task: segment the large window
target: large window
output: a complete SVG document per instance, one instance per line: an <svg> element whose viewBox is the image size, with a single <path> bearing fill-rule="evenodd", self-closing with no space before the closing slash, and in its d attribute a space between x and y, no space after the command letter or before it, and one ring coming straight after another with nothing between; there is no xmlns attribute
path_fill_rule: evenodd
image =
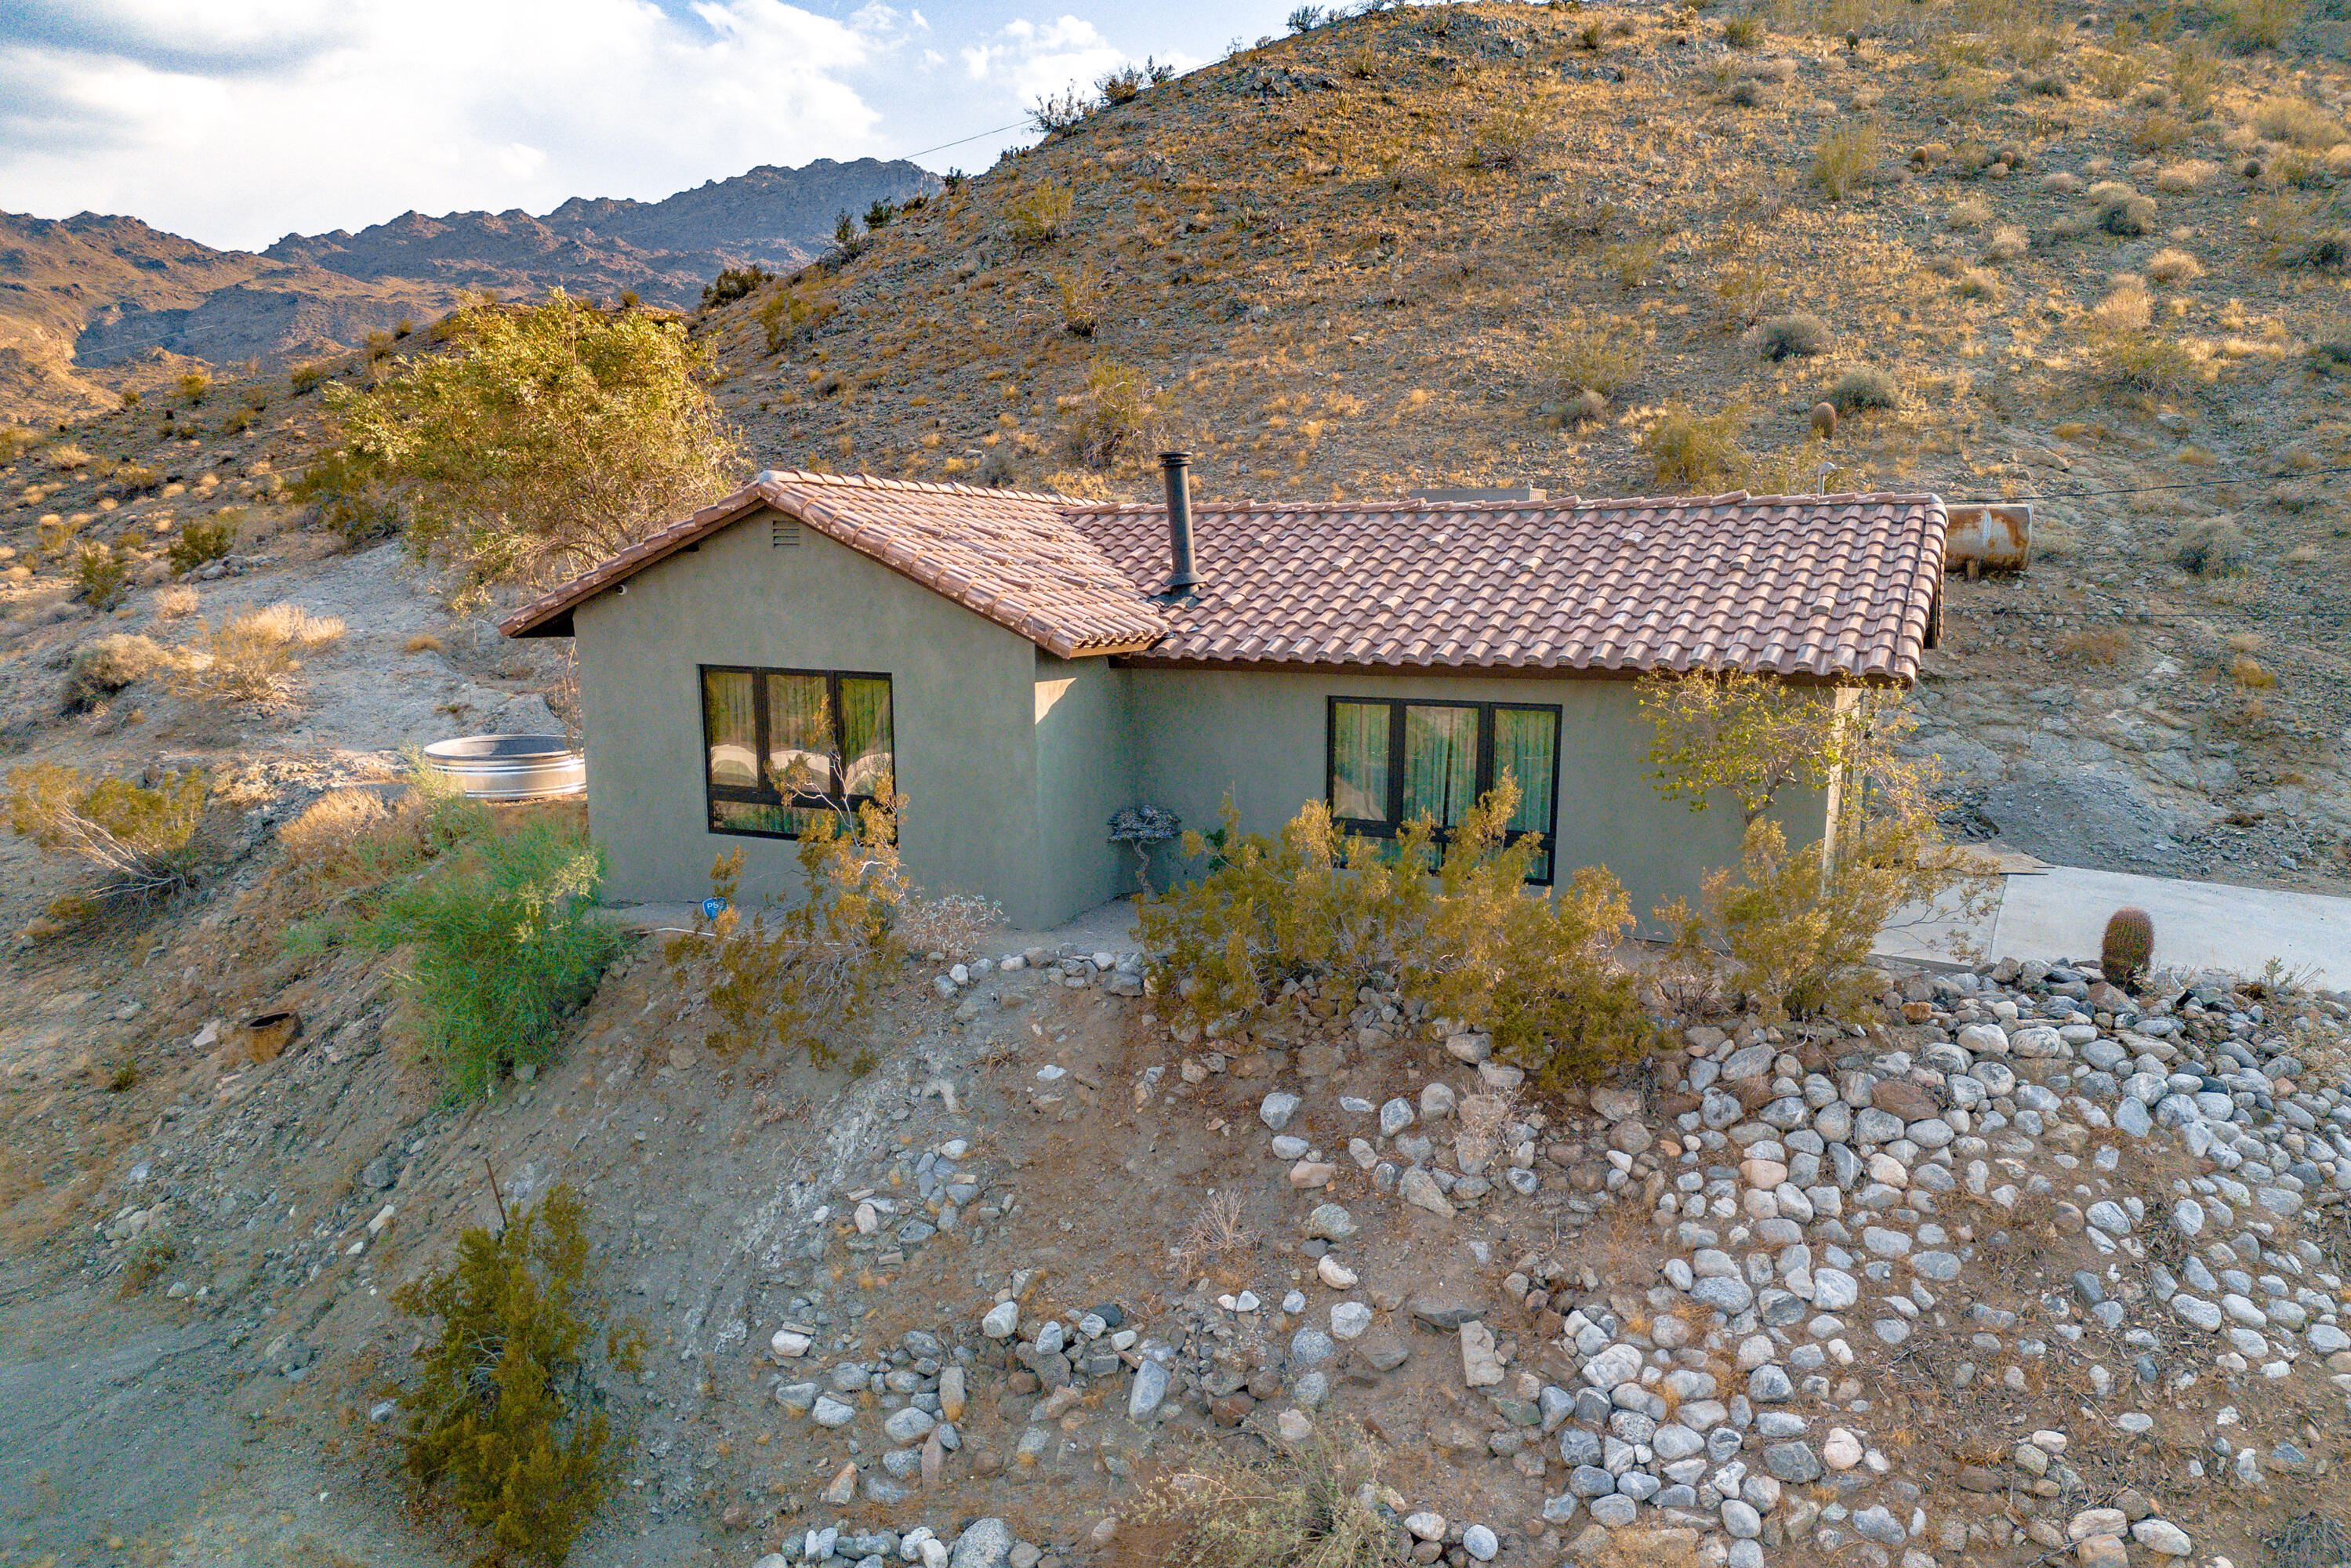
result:
<svg viewBox="0 0 2351 1568"><path fill-rule="evenodd" d="M1333 697L1329 702L1329 800L1334 818L1349 831L1392 838L1404 824L1426 814L1437 826L1440 842L1461 822L1475 801L1506 774L1516 780L1521 795L1510 824L1510 835L1541 834L1542 850L1530 880L1546 884L1552 881L1560 708L1512 704L1424 703Z"/></svg>
<svg viewBox="0 0 2351 1568"><path fill-rule="evenodd" d="M714 832L796 838L818 812L856 808L891 789L894 757L890 677L883 674L703 666L701 678L709 829Z"/></svg>

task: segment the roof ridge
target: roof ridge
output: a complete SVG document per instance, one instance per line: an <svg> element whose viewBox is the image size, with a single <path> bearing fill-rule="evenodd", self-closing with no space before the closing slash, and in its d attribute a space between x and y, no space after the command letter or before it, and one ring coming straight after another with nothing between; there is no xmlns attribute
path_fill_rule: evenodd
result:
<svg viewBox="0 0 2351 1568"><path fill-rule="evenodd" d="M951 482L896 478L861 473L849 474L802 469L769 470L754 476L749 486L770 484L789 487L799 483L827 486L1037 501L1051 504L1074 503L1081 508L1102 505L1086 497Z"/></svg>
<svg viewBox="0 0 2351 1568"><path fill-rule="evenodd" d="M1476 513L1513 514L1646 508L1687 511L1722 507L1759 507L1794 505L1822 508L1837 506L1938 502L1944 498L1933 491L1897 491L1757 495L1742 490L1708 496L1677 495L1614 497L1565 497L1541 501L1497 500L1426 502L1410 497L1317 501L1276 501L1245 498L1230 501L1204 501L1195 495L1191 508L1192 517L1289 512L1362 513L1400 510L1416 516ZM1164 502L1091 501L1076 497L1078 504L1063 508L1071 517L1159 516L1167 510ZM1074 498L1039 497L1050 500Z"/></svg>

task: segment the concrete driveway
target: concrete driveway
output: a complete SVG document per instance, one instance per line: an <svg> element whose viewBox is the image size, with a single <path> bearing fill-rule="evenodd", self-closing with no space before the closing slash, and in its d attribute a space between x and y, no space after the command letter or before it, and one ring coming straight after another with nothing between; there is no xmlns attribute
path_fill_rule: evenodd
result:
<svg viewBox="0 0 2351 1568"><path fill-rule="evenodd" d="M2189 969L2212 968L2257 977L2272 957L2292 970L2317 970L2304 980L2335 988L2351 986L2351 899L2234 885L2054 866L2043 873L2008 876L1989 946L1991 956L2094 957L2099 950L2105 921L2116 909L2133 905L2149 913L2155 932L2154 964Z"/></svg>

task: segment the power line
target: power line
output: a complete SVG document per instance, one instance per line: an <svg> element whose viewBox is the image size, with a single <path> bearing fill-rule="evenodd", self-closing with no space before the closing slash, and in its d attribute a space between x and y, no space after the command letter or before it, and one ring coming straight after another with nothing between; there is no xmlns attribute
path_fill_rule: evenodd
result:
<svg viewBox="0 0 2351 1568"><path fill-rule="evenodd" d="M1022 121L980 132L916 152L901 155L902 161L907 161L1005 131L1020 129L1026 121Z"/></svg>
<svg viewBox="0 0 2351 1568"><path fill-rule="evenodd" d="M2237 476L2174 484L2127 487L2105 490L2061 492L2032 496L2008 497L1985 503L1995 505L2017 501L2033 501L2087 498L2124 495L2202 488L2216 488L2265 476L2240 472ZM2351 474L2351 465L2301 470L2295 476Z"/></svg>

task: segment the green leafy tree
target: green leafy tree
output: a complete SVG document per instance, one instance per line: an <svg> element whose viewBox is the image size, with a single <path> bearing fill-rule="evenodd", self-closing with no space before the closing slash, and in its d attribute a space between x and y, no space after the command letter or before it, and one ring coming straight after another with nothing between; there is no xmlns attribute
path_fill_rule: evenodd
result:
<svg viewBox="0 0 2351 1568"><path fill-rule="evenodd" d="M1962 930L1989 912L1991 883L1976 863L1944 842L1938 826L1935 764L1902 755L1914 725L1897 689L1857 685L1811 692L1740 671L1646 676L1638 687L1640 705L1655 727L1652 775L1661 793L1702 812L1719 793L1731 797L1743 816L1740 864L1709 873L1696 905L1680 899L1655 912L1672 937L1671 967L1688 977L1692 1001L1719 994L1772 1018L1850 1013L1867 1002L1870 956L1888 925L1950 918ZM1792 793L1830 790L1831 829L1823 838L1792 848L1772 809Z"/></svg>
<svg viewBox="0 0 2351 1568"><path fill-rule="evenodd" d="M404 493L412 513L411 538L420 552L446 559L475 589L504 581L537 582L576 571L725 492L740 463L734 440L701 384L704 360L677 324L638 312L608 313L555 293L528 310L472 308L448 319L452 352L409 361L371 392L329 385L354 479L376 479Z"/></svg>
<svg viewBox="0 0 2351 1568"><path fill-rule="evenodd" d="M496 1234L476 1226L462 1233L456 1260L446 1271L402 1288L392 1299L403 1312L441 1322L439 1336L413 1353L423 1375L399 1400L409 1419L406 1466L428 1494L438 1487L491 1542L490 1563L527 1555L558 1565L611 1491L616 1455L611 1425L601 1410L590 1363L596 1335L581 1310L589 1249L583 1230L586 1206L568 1186L558 1183L537 1207L519 1210ZM612 1329L602 1339L607 1364L632 1374L641 1367L643 1333Z"/></svg>

